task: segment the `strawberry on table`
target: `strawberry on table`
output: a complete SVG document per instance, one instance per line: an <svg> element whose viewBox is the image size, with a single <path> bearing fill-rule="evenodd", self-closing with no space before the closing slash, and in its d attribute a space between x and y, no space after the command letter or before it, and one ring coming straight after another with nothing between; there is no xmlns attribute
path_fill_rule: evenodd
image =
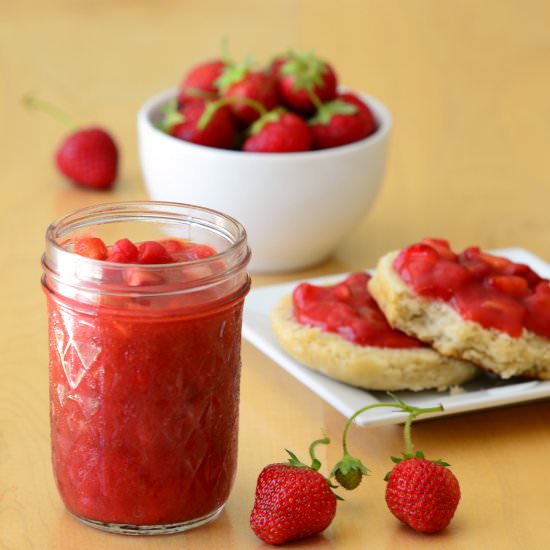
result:
<svg viewBox="0 0 550 550"><path fill-rule="evenodd" d="M355 142L368 136L376 130L377 125L374 117L368 106L355 95L351 93L341 93L336 99L322 105L318 110L314 118L310 120L310 124L314 149L322 149L335 147Z"/></svg>
<svg viewBox="0 0 550 550"><path fill-rule="evenodd" d="M95 190L107 190L112 187L117 177L119 156L117 145L108 131L99 127L76 128L74 122L55 106L33 97L29 96L24 99L25 106L48 113L71 129L72 133L63 141L56 154L56 163L58 168L66 177L79 186Z"/></svg>
<svg viewBox="0 0 550 550"><path fill-rule="evenodd" d="M98 190L106 190L111 188L117 176L118 158L118 151L115 142L107 131L96 127L77 130L66 138L59 148L56 155L56 162L59 169L62 173L75 183L83 187Z"/></svg>
<svg viewBox="0 0 550 550"><path fill-rule="evenodd" d="M249 131L249 136L245 141L243 145L243 150L249 152L279 153L307 151L311 149L311 134L309 128L302 118L295 114L281 109L277 109L265 114L252 125Z"/></svg>
<svg viewBox="0 0 550 550"><path fill-rule="evenodd" d="M213 110L206 124L200 125L202 115L211 103L200 101L196 101L179 108L175 99L164 107L164 117L159 125L160 129L177 138L197 144L216 148L231 149L235 148L237 141L237 129L231 112L227 106L221 106Z"/></svg>
<svg viewBox="0 0 550 550"><path fill-rule="evenodd" d="M327 444L331 441L326 437L312 443L310 447L311 467L301 462L289 450L290 460L286 463L270 464L263 469L258 478L253 509L250 518L251 528L258 537L269 544L279 544L308 537L321 532L329 526L336 514L337 497L333 492L328 480L318 471L321 465L314 455L314 447L318 444Z"/></svg>
<svg viewBox="0 0 550 550"><path fill-rule="evenodd" d="M392 457L392 461L396 464L386 477L387 483L385 498L388 508L395 517L415 530L424 533L435 533L447 527L454 515L460 499L460 487L457 479L449 468L449 464L440 460L433 461L426 459L422 451L413 452L413 448L410 436L410 428L413 420L423 410L407 406L401 402L409 413L404 429L406 449L401 458Z"/></svg>
<svg viewBox="0 0 550 550"><path fill-rule="evenodd" d="M221 76L226 66L226 62L220 58L202 63L194 67L187 73L180 86L178 98L180 105L202 99L216 99L218 96L218 91L215 84L216 80Z"/></svg>
<svg viewBox="0 0 550 550"><path fill-rule="evenodd" d="M276 58L272 65L272 71L277 74L277 88L280 96L288 107L308 116L312 114L318 106L318 102L324 103L333 100L337 94L337 75L330 64L318 58L315 54L310 52L301 54L294 52L290 52L285 55L286 61L282 64L280 58Z"/></svg>
<svg viewBox="0 0 550 550"><path fill-rule="evenodd" d="M274 109L279 103L276 87L275 80L265 73L251 70L247 63L235 66L227 66L216 83L222 97L227 98L242 98L252 100L258 102L268 111ZM244 102L233 102L231 106L232 111L242 124L247 126L259 118L259 114L257 110Z"/></svg>

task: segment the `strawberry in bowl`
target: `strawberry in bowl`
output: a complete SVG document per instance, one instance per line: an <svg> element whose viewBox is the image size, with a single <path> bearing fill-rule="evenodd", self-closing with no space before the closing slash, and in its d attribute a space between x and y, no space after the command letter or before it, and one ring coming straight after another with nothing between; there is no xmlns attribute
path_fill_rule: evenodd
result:
<svg viewBox="0 0 550 550"><path fill-rule="evenodd" d="M141 164L147 189L152 199L197 204L225 212L241 221L247 229L253 254L249 269L256 272L280 272L301 269L326 259L342 239L362 218L373 203L382 181L391 126L391 115L383 104L366 94L339 90L336 70L332 64L313 55L286 53L264 68L225 61L196 66L183 79L181 87L162 92L145 102L138 114L138 134ZM296 98L282 92L294 88Z"/></svg>

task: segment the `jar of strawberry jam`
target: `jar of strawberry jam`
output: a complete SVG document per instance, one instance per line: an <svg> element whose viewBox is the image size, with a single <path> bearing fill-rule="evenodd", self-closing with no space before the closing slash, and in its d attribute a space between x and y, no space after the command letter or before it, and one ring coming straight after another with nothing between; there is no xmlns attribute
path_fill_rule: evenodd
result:
<svg viewBox="0 0 550 550"><path fill-rule="evenodd" d="M242 307L251 282L245 270L250 256L245 231L237 221L213 210L175 203L131 202L95 206L71 213L53 223L47 230L42 282L49 310L50 404L53 469L60 494L68 510L86 524L112 532L128 534L172 533L199 526L217 517L229 496L236 470Z"/></svg>

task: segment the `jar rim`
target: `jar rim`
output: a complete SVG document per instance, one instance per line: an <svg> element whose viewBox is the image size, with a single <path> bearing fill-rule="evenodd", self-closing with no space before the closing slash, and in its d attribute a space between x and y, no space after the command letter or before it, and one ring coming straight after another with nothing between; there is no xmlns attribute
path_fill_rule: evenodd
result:
<svg viewBox="0 0 550 550"><path fill-rule="evenodd" d="M84 286L90 292L100 291L109 294L150 294L154 295L189 291L213 284L243 269L248 263L250 256L245 228L234 218L221 212L205 207L183 203L162 201L120 201L97 204L69 212L52 222L46 230L46 250L42 259L43 268L48 279L55 280L67 287ZM100 224L127 221L148 221L180 223L209 230L219 235L228 243L227 247L208 257L162 264L120 263L94 259L78 255L63 246L62 237L70 232ZM149 287L128 287L124 285L110 291L101 290L101 273L108 270L111 274L124 272L129 269L138 268L141 272L152 274L174 270L194 270L199 273L201 267L215 266L224 261L225 271L204 269L204 277L199 276L179 286L179 290L172 288L169 292L165 289Z"/></svg>
<svg viewBox="0 0 550 550"><path fill-rule="evenodd" d="M53 221L46 230L46 240L59 254L74 254L58 244L56 237L61 237L64 233L55 233L61 228L70 227L66 223L77 216L85 217L97 212L98 213L112 210L113 215L116 211L116 207L121 209L127 207L148 207L152 206L161 207L186 208L223 218L233 224L238 232L238 238L228 248L209 257L170 263L170 267L180 267L184 265L204 265L210 261L222 259L247 241L246 231L240 222L228 215L210 208L183 203L164 201L119 201L117 202L101 203L75 210L64 215ZM139 265L140 269L151 270L166 268L166 264L124 264L82 257L86 260L108 266L113 269L121 269L133 265Z"/></svg>

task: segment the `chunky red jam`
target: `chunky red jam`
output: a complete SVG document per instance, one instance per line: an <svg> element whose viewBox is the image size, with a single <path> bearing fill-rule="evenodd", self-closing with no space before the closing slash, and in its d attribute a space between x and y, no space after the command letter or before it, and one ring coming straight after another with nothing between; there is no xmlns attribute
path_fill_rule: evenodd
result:
<svg viewBox="0 0 550 550"><path fill-rule="evenodd" d="M425 239L420 243L411 245L403 250L392 265L403 281L420 295L440 300L448 303L459 312L464 319L474 321L486 328L494 328L515 337L520 337L525 329L546 338L550 338L550 282L540 277L528 266L483 252L477 247L469 247L459 254L453 253L447 241L439 239Z"/></svg>
<svg viewBox="0 0 550 550"><path fill-rule="evenodd" d="M208 245L195 243L179 239L164 239L157 241L147 241L136 244L126 238L117 241L109 248L99 237L81 237L72 244L72 251L77 254L94 259L119 263L156 264L162 264L186 261L191 261L215 255L215 250Z"/></svg>
<svg viewBox="0 0 550 550"><path fill-rule="evenodd" d="M59 490L68 508L78 516L103 522L141 525L164 525L200 518L218 509L228 497L236 469L241 320L243 293L233 297L206 295L199 310L186 294L174 294L160 311L140 301L131 302L126 296L124 309L106 295L97 306L83 304L47 290L50 324L50 386L53 466ZM87 237L66 245L68 249L94 259L123 263L159 264L211 256L215 251L208 246L176 240L152 241L135 244L124 238L107 247L99 238ZM128 270L140 270L129 265Z"/></svg>
<svg viewBox="0 0 550 550"><path fill-rule="evenodd" d="M421 343L401 332L390 327L383 314L368 291L367 284L370 277L367 273L354 273L342 282L333 286L317 286L307 283L302 283L293 292L294 317L299 323L313 327L317 327L324 331L338 334L350 342L363 346L373 346L387 348L412 348L421 347Z"/></svg>

